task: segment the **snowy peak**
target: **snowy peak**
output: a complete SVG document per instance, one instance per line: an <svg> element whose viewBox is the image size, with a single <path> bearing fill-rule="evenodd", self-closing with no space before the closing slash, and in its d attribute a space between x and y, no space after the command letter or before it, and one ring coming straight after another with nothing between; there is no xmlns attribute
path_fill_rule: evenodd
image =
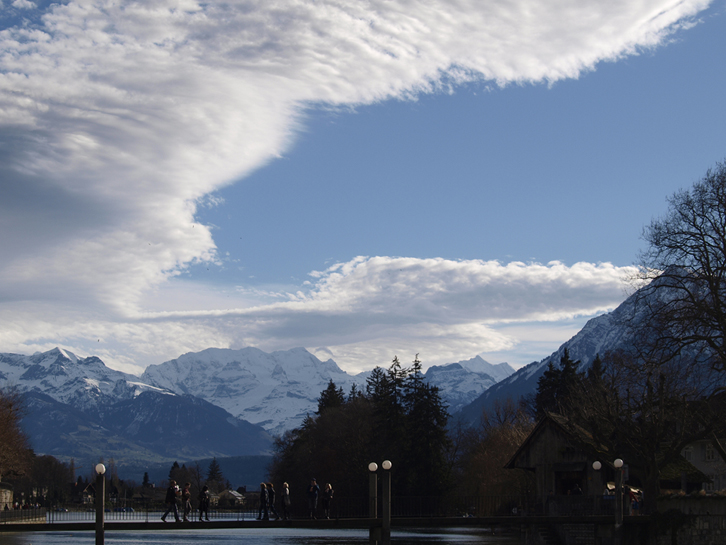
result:
<svg viewBox="0 0 726 545"><path fill-rule="evenodd" d="M506 362L494 365L493 365L478 355L471 359L458 362L459 365L470 371L477 373L483 373L488 375L498 382L505 379L514 373L516 371Z"/></svg>
<svg viewBox="0 0 726 545"><path fill-rule="evenodd" d="M346 390L356 381L331 360L323 362L303 348L266 353L256 348L249 347L237 350L210 348L197 353L188 353L162 364L149 366L141 377L143 382L178 393L189 393L221 407L237 417L261 425L271 433L280 434L286 430L299 425L307 414L315 411L318 396L331 380Z"/></svg>
<svg viewBox="0 0 726 545"><path fill-rule="evenodd" d="M476 399L484 391L496 384L497 380L485 372L476 372L469 369L460 362L439 366L432 366L425 372L425 378L429 383L438 387L443 399L448 406L449 413L453 414Z"/></svg>
<svg viewBox="0 0 726 545"><path fill-rule="evenodd" d="M645 319L645 314L637 312L635 302L638 295L634 293L612 312L590 319L579 332L550 355L538 362L534 362L518 370L488 390L461 411L462 420L472 423L479 421L482 410L489 410L497 400L505 400L509 398L515 401L536 391L538 380L551 361L557 367L567 348L571 360L581 362L577 370L582 371L587 369L598 354L603 355L608 351L629 346L632 342L632 332L631 325Z"/></svg>
<svg viewBox="0 0 726 545"><path fill-rule="evenodd" d="M154 393L159 400L169 396L195 396L224 410L234 417L262 426L270 433L278 435L301 424L306 416L316 411L318 398L331 380L346 393L354 385L363 391L369 371L353 377L345 372L329 357L324 362L303 347L267 353L256 348L249 347L238 350L210 348L194 353L187 353L161 364L148 366L141 378L110 369L96 356L83 358L60 348L27 356L0 353L0 378L18 386L21 391L45 394L54 400L90 414L107 413L111 407L121 402L137 400L145 393ZM469 403L512 371L508 364L492 365L477 356L469 360L429 368L425 376L427 381L439 388L443 399L452 413Z"/></svg>
<svg viewBox="0 0 726 545"><path fill-rule="evenodd" d="M28 356L13 354L0 354L0 377L14 385L22 392L32 391L46 394L56 401L68 404L77 409L84 410L98 410L100 406L117 401L122 390L129 392L135 388L125 386L127 382L136 384L136 389L140 388L139 379L134 376L108 368L97 356L81 358L69 351L57 347L49 351Z"/></svg>

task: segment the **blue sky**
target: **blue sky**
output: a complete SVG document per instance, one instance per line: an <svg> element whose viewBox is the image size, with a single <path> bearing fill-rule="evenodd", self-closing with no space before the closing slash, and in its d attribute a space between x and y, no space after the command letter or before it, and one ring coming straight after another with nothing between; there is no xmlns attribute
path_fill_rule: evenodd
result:
<svg viewBox="0 0 726 545"><path fill-rule="evenodd" d="M552 84L511 84L502 88L479 82L455 88L452 92L418 96L415 101L395 100L338 112L316 106L307 111L305 124L291 149L239 183L217 192L226 202L213 210L202 210L199 217L220 227L214 238L219 248L241 258L242 273L261 283L298 281L327 261L346 261L356 255L385 255L514 261L611 262L621 266L635 263L643 224L665 211L665 197L701 177L716 162L726 158L725 138L726 114L722 90L726 84L726 18L723 3L706 12L697 28L676 34L667 45L615 62L600 62L592 72ZM215 270L233 282L239 281L239 269Z"/></svg>
<svg viewBox="0 0 726 545"><path fill-rule="evenodd" d="M61 346L80 354L96 354L115 367L132 371L210 346L272 350L303 346L353 372L388 363L395 353L405 361L418 352L426 365L474 357L520 365L546 357L595 315L616 307L626 296L643 226L666 210L666 196L696 181L726 155L726 4L706 1L584 2L577 6L557 1L389 3L304 2L200 4L190 1L133 4L84 1L66 5L4 0L0 36L0 216L7 236L1 244L0 350L26 353Z"/></svg>

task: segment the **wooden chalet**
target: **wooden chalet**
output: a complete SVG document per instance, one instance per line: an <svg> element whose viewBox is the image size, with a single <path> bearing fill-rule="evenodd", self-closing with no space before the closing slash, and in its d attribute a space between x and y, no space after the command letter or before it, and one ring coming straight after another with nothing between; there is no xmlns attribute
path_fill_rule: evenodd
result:
<svg viewBox="0 0 726 545"><path fill-rule="evenodd" d="M606 493L606 482L614 480L614 469L600 456L590 434L583 430L568 425L566 417L548 413L538 423L505 466L509 469L521 469L535 473L536 493L538 499L544 499L551 496L580 495L594 496ZM592 463L599 459L603 465L600 471L593 470Z"/></svg>

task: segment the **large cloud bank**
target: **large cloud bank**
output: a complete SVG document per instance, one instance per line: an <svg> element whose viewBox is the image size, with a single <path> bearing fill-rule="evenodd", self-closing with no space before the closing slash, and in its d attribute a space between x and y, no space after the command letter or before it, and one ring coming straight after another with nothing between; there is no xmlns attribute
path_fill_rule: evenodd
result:
<svg viewBox="0 0 726 545"><path fill-rule="evenodd" d="M22 350L58 344L81 346L103 334L110 359L136 361L182 351L185 338L189 349L269 338L287 345L325 343L324 335L307 320L309 335L291 325L305 313L366 332L361 338L352 333L326 343L349 346L351 355L367 341L413 334L431 339L455 326L453 337L482 338L486 321L537 319L554 314L571 315L614 306L614 298L552 310L535 292L564 269L557 287L590 276L589 290L599 291L603 275L609 283L616 271L604 266L547 267L437 261L406 262L408 291L393 289L399 309L399 333L380 320L367 327L339 317L345 309L371 317L391 310L380 302L386 258L353 261L320 276L300 299L270 306L251 305L237 317L183 317L174 312L150 317L144 298L193 262L218 259L210 228L195 221L196 208L203 197L281 155L293 140L310 104L355 105L446 89L463 81L534 82L572 78L603 60L612 60L658 44L710 3L704 0L534 1L304 1L300 0L207 2L180 1L80 1L47 5L18 0L4 4L0 21L0 109L0 293L0 317L6 327L0 335L0 350ZM519 285L481 277L497 267L511 273ZM501 286L502 290L463 295L465 283ZM446 305L444 324L428 317L432 308ZM379 281L377 288L358 280L363 270ZM528 302L515 297L523 291L533 296Z"/></svg>

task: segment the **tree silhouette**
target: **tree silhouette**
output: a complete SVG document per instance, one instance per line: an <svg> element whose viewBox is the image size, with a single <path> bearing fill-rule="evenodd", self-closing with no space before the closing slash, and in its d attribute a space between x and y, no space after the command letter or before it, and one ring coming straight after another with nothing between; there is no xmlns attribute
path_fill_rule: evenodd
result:
<svg viewBox="0 0 726 545"><path fill-rule="evenodd" d="M637 280L648 284L638 291L640 306L648 315L643 322L647 332L642 336L649 341L649 347L660 352L657 357L661 359L664 351L675 357L687 349L692 356L701 355L714 369L726 374L726 163L718 163L715 169L711 170L688 191L684 190L678 192L668 199L669 207L665 216L654 220L644 229L643 237L649 246L640 256L640 274Z"/></svg>
<svg viewBox="0 0 726 545"><path fill-rule="evenodd" d="M446 451L449 446L446 430L448 416L437 389L424 382L418 357L411 368L404 368L395 357L390 367L386 370L376 367L367 381L365 393L355 390L339 405L335 403L326 407L315 416L308 416L299 428L288 431L276 441L276 452L270 472L272 482L289 482L293 502L303 504L305 500L302 495L313 475L321 482L332 482L338 496L364 496L367 492L367 465L372 461L392 460L396 469L392 473L392 485L398 495L435 495L448 487L450 471ZM342 392L331 382L320 398L336 397Z"/></svg>
<svg viewBox="0 0 726 545"><path fill-rule="evenodd" d="M581 377L577 370L580 362L571 360L567 347L561 358L559 368L555 367L553 363L549 362L547 368L539 379L537 391L535 395L535 410L537 418L541 418L546 411L566 414L571 407L574 393L580 385Z"/></svg>
<svg viewBox="0 0 726 545"><path fill-rule="evenodd" d="M19 426L22 410L21 397L13 390L5 388L0 390L0 479L5 476L25 472L28 467L28 460L29 446L27 438Z"/></svg>
<svg viewBox="0 0 726 545"><path fill-rule="evenodd" d="M320 414L327 409L341 407L345 400L345 396L343 390L335 385L332 379L330 379L327 387L321 394L318 400L318 409L316 414Z"/></svg>

